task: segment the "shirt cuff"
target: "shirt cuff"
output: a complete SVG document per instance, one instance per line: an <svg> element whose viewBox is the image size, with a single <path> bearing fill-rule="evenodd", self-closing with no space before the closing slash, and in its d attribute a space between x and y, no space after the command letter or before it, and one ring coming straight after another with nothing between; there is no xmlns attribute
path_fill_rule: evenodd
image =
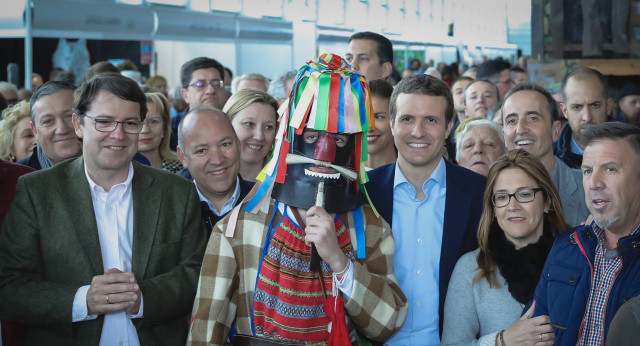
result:
<svg viewBox="0 0 640 346"><path fill-rule="evenodd" d="M140 305L138 313L134 315L127 312L127 317L130 319L142 318L143 317L143 313L144 303L142 292L139 294L141 295L140 299L141 299Z"/></svg>
<svg viewBox="0 0 640 346"><path fill-rule="evenodd" d="M88 311L86 298L88 290L90 287L90 285L86 285L80 287L77 291L74 298L72 310L72 322L78 322L96 319L98 314L88 315Z"/></svg>
<svg viewBox="0 0 640 346"><path fill-rule="evenodd" d="M344 295L347 301L351 297L353 290L354 267L351 261L349 261L347 270L340 280L336 277L335 273L333 274L334 278L334 282L337 283L338 288Z"/></svg>
<svg viewBox="0 0 640 346"><path fill-rule="evenodd" d="M488 334L481 337L478 341L478 345L483 346L494 346L496 345L496 341L497 335L499 332L494 332L489 334Z"/></svg>

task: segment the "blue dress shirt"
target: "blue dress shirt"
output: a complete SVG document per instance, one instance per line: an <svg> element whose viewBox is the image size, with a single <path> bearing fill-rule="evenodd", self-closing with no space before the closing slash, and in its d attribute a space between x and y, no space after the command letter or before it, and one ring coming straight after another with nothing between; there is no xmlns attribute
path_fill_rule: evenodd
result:
<svg viewBox="0 0 640 346"><path fill-rule="evenodd" d="M571 152L575 154L582 155L584 155L584 150L578 146L577 142L575 140L572 135L571 142Z"/></svg>
<svg viewBox="0 0 640 346"><path fill-rule="evenodd" d="M442 157L439 163L428 179L423 183L422 188L425 198L421 200L417 199L415 188L409 183L397 164L395 170L393 202L393 233L395 242L394 271L400 287L407 297L409 308L407 317L401 329L384 344L391 345L439 345L439 271L444 219L446 192L446 167Z"/></svg>

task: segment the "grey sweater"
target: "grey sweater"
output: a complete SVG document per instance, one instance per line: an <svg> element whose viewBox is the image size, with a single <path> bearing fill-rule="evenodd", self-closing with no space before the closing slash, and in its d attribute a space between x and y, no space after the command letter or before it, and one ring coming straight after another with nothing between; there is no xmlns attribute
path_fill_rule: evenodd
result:
<svg viewBox="0 0 640 346"><path fill-rule="evenodd" d="M479 272L476 260L479 248L462 256L457 263L450 280L444 309L444 324L441 345L479 345L494 346L497 333L511 326L521 316L523 307L511 295L508 290L506 281L499 271L496 271L496 277L500 287L490 287L486 278L473 284L473 277Z"/></svg>

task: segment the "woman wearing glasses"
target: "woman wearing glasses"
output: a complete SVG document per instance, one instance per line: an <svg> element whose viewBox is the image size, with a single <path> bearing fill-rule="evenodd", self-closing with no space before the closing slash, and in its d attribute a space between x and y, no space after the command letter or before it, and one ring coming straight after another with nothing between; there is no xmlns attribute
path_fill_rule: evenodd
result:
<svg viewBox="0 0 640 346"><path fill-rule="evenodd" d="M478 231L479 249L460 257L452 275L445 303L444 326L442 345L553 345L555 337L548 316L531 317L535 308L535 304L521 317L524 306L532 297L547 256L557 235L568 227L565 221L559 196L547 171L537 158L522 150L512 150L496 160L489 170L484 198L484 208Z"/></svg>
<svg viewBox="0 0 640 346"><path fill-rule="evenodd" d="M240 175L245 181L255 181L257 176L264 166L273 146L275 140L277 121L277 113L278 105L276 100L267 93L254 89L249 88L237 91L228 100L223 110L230 119L240 142L241 152L240 158L241 162Z"/></svg>
<svg viewBox="0 0 640 346"><path fill-rule="evenodd" d="M168 100L161 92L145 92L147 103L148 111L139 136L138 145L138 151L148 159L152 167L176 173L183 168L177 157L176 153L169 148L169 143L171 130L170 111Z"/></svg>

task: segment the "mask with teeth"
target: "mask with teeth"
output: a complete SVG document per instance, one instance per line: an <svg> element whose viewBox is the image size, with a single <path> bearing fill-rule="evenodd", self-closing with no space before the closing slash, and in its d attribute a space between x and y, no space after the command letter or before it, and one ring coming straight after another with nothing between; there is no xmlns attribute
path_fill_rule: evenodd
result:
<svg viewBox="0 0 640 346"><path fill-rule="evenodd" d="M273 156L257 178L261 182L255 196L244 206L245 210L267 209L266 195L291 206L306 209L315 205L319 185L324 186L323 206L329 213L340 213L353 210L367 200L364 184L367 180L364 163L367 159L366 132L374 127L373 112L368 84L363 77L353 72L344 59L336 55L324 54L305 64L298 72L289 98L279 111L282 119L276 138Z"/></svg>
<svg viewBox="0 0 640 346"><path fill-rule="evenodd" d="M357 190L357 182L340 171L354 172L355 170L350 163L355 162L353 146L355 135L341 134L331 134L324 131L305 129L301 135L294 135L288 160L286 176L283 184L276 183L273 190L272 197L289 205L305 209L315 206L319 181L324 181L324 208L331 213L338 213L352 210L362 204L362 197Z"/></svg>

